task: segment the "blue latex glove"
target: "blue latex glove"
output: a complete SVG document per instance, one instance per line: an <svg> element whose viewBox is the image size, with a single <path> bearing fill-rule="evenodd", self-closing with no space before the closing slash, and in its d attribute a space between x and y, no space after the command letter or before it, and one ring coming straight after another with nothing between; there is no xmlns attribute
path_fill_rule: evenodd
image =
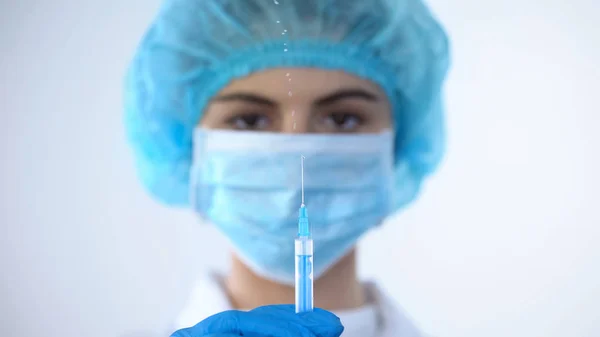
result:
<svg viewBox="0 0 600 337"><path fill-rule="evenodd" d="M253 337L339 337L344 329L338 317L327 311L315 308L313 312L295 314L295 305L271 305L257 308L248 312L233 310L222 312L212 316L192 327L176 331L170 337L236 337L240 336Z"/></svg>

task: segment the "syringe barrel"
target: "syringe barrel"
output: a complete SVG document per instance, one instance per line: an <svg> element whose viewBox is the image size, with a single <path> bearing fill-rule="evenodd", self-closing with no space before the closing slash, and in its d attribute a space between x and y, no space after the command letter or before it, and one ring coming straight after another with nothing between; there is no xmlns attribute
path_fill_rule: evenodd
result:
<svg viewBox="0 0 600 337"><path fill-rule="evenodd" d="M313 310L313 242L311 238L307 237L298 237L295 241L295 271L296 277L295 284L296 313L311 311Z"/></svg>

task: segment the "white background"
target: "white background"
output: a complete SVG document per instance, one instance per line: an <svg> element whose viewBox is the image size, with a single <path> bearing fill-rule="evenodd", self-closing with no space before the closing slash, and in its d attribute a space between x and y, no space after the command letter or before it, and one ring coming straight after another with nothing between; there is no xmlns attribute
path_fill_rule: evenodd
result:
<svg viewBox="0 0 600 337"><path fill-rule="evenodd" d="M453 65L448 86L449 153L440 172L428 185L419 203L372 234L362 244L361 273L377 278L423 328L437 336L460 337L503 336L587 337L600 336L600 273L599 146L600 30L598 1L436 0L430 3L447 26L453 41ZM135 330L159 331L165 328L182 305L196 272L225 263L224 240L198 224L187 212L164 208L151 201L138 185L123 135L121 100L122 74L144 29L155 12L159 1L23 0L0 3L0 225L0 278L0 336L111 337Z"/></svg>

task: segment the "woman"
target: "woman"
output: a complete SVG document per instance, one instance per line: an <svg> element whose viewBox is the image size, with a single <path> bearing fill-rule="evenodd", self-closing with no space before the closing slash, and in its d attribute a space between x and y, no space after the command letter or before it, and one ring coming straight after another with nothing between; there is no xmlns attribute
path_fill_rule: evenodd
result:
<svg viewBox="0 0 600 337"><path fill-rule="evenodd" d="M213 275L199 282L177 324L176 336L241 335L266 336L337 336L344 330L344 336L422 336L374 283L363 284L357 277L355 244L363 234L415 199L425 177L434 170L442 156L444 142L441 88L448 68L448 45L445 33L420 0L167 0L141 43L129 71L126 90L126 124L142 182L153 197L168 205L189 207L222 232L232 242L232 265L228 275ZM298 208L301 202L300 157L305 156L305 196L315 244L314 253L315 305L321 309L297 316L291 306L277 304L294 303L294 238L297 231Z"/></svg>

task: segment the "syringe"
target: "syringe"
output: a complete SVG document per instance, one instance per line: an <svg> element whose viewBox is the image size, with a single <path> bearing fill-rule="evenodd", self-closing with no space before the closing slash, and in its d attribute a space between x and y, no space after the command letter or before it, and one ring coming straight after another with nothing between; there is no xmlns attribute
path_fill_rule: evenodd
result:
<svg viewBox="0 0 600 337"><path fill-rule="evenodd" d="M295 241L295 277L296 275L295 287L296 313L311 311L313 310L313 244L307 212L304 202L304 156L301 156L302 200L299 211L298 230L298 235Z"/></svg>

